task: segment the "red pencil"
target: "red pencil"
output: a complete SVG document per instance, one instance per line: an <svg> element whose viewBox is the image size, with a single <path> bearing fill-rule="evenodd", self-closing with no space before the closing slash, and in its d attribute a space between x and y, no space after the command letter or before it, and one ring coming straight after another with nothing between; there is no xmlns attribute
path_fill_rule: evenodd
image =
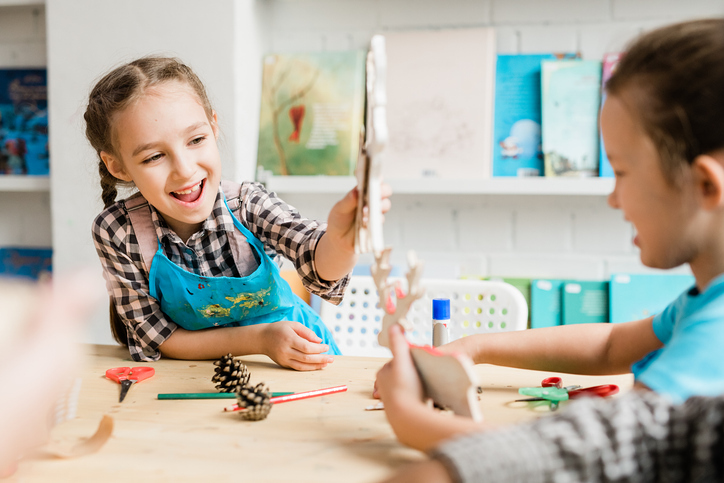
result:
<svg viewBox="0 0 724 483"><path fill-rule="evenodd" d="M270 403L274 404L297 400L347 391L347 385L342 385L333 387L303 392L280 396L272 397L270 399ZM239 407L237 403L233 405L225 408L224 411L236 411L245 409Z"/></svg>

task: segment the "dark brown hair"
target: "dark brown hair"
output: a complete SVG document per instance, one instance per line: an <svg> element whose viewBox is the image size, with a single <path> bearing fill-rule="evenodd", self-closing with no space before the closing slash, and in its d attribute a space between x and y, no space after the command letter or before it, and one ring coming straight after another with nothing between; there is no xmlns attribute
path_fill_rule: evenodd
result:
<svg viewBox="0 0 724 483"><path fill-rule="evenodd" d="M625 102L642 124L645 131L655 144L661 158L663 172L669 183L676 184L685 165L691 164L698 155L709 153L724 147L724 19L704 19L679 23L663 27L644 34L630 45L606 86L608 94L616 96Z"/></svg>
<svg viewBox="0 0 724 483"><path fill-rule="evenodd" d="M86 126L86 136L98 156L98 168L103 201L106 208L115 202L117 195L117 186L131 184L118 179L111 175L100 156L103 151L118 157L117 151L114 147L115 134L113 128L113 116L127 107L134 101L143 96L147 89L168 81L179 81L188 85L194 91L205 110L208 118L212 119L213 111L204 86L196 74L186 65L174 58L148 56L141 58L115 68L98 81L90 93L87 109L84 114ZM128 345L127 331L117 312L112 299L110 305L110 319L113 336L121 344Z"/></svg>

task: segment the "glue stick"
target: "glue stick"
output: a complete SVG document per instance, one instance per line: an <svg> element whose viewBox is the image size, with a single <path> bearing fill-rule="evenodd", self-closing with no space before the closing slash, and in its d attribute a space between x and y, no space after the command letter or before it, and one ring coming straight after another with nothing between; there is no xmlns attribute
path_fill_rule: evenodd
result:
<svg viewBox="0 0 724 483"><path fill-rule="evenodd" d="M446 298L441 298L437 299L433 299L432 304L433 334L433 346L436 347L448 343L449 339L448 325L450 321L450 300Z"/></svg>

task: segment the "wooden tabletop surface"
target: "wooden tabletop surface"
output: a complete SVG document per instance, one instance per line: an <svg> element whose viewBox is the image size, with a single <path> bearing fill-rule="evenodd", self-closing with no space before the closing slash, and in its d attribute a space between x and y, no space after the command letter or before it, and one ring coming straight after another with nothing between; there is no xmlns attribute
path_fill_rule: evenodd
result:
<svg viewBox="0 0 724 483"><path fill-rule="evenodd" d="M52 446L69 447L94 433L104 414L114 418L114 430L106 444L96 453L72 459L57 459L40 450L21 461L17 474L3 481L18 482L81 481L111 482L157 481L340 482L374 482L385 478L405 464L422 459L424 455L399 444L385 418L384 411L368 411L364 409L377 401L371 397L375 374L387 359L337 356L333 364L321 371L299 372L282 369L265 356L250 356L241 358L251 371L251 383L265 382L274 392L299 392L341 385L349 386L346 392L284 403L273 407L267 419L255 422L241 420L238 413L224 412L236 400L157 400L158 393L214 392L212 361L181 361L164 359L155 363L141 364L132 362L125 347L90 345L87 349L76 418L56 426L51 433ZM512 403L520 387L539 386L543 378L557 374L482 365L476 367L483 388L480 403L486 421L496 425L530 420L550 413L545 403ZM120 386L104 377L105 370L112 367L148 365L156 368L155 376L132 386L123 404L118 402ZM590 376L562 375L565 385L579 384L584 387L609 383L618 384L625 393L632 385L632 376Z"/></svg>

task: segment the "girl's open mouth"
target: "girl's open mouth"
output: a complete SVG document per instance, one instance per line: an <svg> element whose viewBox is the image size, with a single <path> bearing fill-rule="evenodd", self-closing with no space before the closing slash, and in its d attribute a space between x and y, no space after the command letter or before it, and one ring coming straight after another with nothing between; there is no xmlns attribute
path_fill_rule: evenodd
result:
<svg viewBox="0 0 724 483"><path fill-rule="evenodd" d="M193 203L199 199L202 194L205 183L205 179L194 186L188 189L171 192L171 195L180 201L187 203Z"/></svg>

